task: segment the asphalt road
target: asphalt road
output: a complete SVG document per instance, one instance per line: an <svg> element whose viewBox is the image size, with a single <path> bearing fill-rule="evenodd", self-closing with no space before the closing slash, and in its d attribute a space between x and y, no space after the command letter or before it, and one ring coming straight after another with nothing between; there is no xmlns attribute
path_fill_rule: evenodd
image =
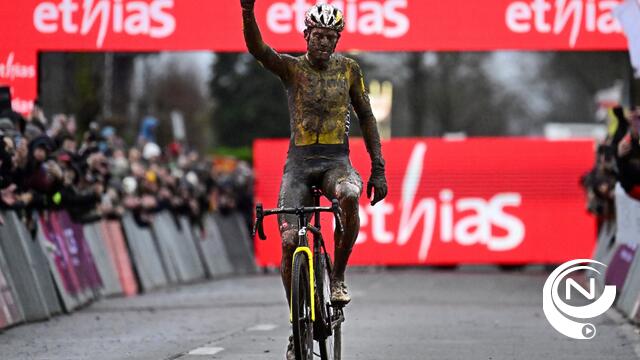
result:
<svg viewBox="0 0 640 360"><path fill-rule="evenodd" d="M452 271L408 270L353 272L348 277L354 300L346 309L346 323L344 327L344 359L392 360L463 359L599 359L632 360L640 359L640 336L636 328L627 324L614 309L592 321L597 326L597 337L587 341L571 340L556 332L547 322L542 310L542 287L547 274L543 272L503 273L489 269ZM94 360L129 359L174 359L187 360L210 359L247 360L283 359L289 331L288 314L279 278L271 275L248 278L228 279L170 289L133 298L103 300L71 315L59 317L47 322L20 326L0 333L0 359Z"/></svg>

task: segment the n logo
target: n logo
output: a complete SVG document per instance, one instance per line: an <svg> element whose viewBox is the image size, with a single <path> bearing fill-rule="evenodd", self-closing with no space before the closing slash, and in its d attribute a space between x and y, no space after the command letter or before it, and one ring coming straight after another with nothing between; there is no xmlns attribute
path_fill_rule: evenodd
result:
<svg viewBox="0 0 640 360"><path fill-rule="evenodd" d="M574 279L570 278L566 280L566 293L565 300L571 300L571 289L572 287L583 295L586 299L590 300L594 300L596 295L595 281L594 277L589 279L589 292L585 289L578 283Z"/></svg>
<svg viewBox="0 0 640 360"><path fill-rule="evenodd" d="M596 327L590 323L581 323L573 319L592 319L604 313L613 305L616 295L616 286L606 285L600 297L596 299L595 278L589 278L589 292L585 289L572 278L567 279L565 285L565 301L559 295L558 289L563 279L573 272L579 270L589 270L600 273L597 269L586 265L580 265L586 263L593 263L606 267L606 265L590 259L577 259L563 264L553 271L545 282L543 290L543 310L550 324L559 332L568 337L575 339L592 339L596 334ZM586 298L595 301L583 306L573 306L564 302L571 299L571 291L573 287Z"/></svg>

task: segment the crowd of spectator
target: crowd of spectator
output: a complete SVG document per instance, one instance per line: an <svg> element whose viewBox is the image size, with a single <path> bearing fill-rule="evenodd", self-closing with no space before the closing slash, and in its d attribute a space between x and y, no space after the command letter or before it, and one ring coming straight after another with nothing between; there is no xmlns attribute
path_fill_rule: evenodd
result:
<svg viewBox="0 0 640 360"><path fill-rule="evenodd" d="M130 210L141 225L150 224L156 211L169 210L176 214L186 215L195 223L201 223L202 216L209 211L229 212L239 207L247 209L246 199L252 199L252 170L246 162L238 162L232 171L219 172L208 159L203 159L196 151L189 149L184 143L174 142L162 149L155 141L154 131L158 121L151 117L144 120L135 146L128 148L113 127L91 123L87 131L80 134L74 116L56 115L49 121L36 102L32 115L25 117L12 111L9 104L0 104L0 198L0 209L18 211L29 227L35 229L33 213L44 210L66 210L75 222L84 223L104 218L117 218Z"/></svg>
<svg viewBox="0 0 640 360"><path fill-rule="evenodd" d="M640 200L640 107L630 110L626 110L621 107L615 107L609 111L608 137L597 147L595 167L582 179L583 186L587 189L588 199L588 210L602 219L612 219L615 215L614 190L618 182L624 190L630 197Z"/></svg>

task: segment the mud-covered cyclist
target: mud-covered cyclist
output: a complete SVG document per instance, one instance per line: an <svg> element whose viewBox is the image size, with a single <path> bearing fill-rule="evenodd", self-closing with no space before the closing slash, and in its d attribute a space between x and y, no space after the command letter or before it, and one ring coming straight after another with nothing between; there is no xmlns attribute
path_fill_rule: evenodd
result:
<svg viewBox="0 0 640 360"><path fill-rule="evenodd" d="M334 268L331 284L331 301L346 304L351 300L344 279L347 263L359 231L358 203L363 187L361 177L352 166L349 157L349 130L351 125L350 112L351 106L357 115L371 163L371 175L367 185L367 195L373 205L385 198L387 191L384 162L381 151L380 139L361 70L356 61L334 53L344 26L343 13L338 9L326 4L315 5L306 12L304 37L307 43L306 55L294 57L276 52L263 42L254 14L255 0L240 0L243 12L244 37L249 51L262 65L280 78L287 91L291 133L289 149L280 190L278 207L312 206L311 185L319 186L327 197L338 199L343 212L342 217L344 232L334 234L335 243ZM284 287L289 301L292 256L297 246L297 221L294 215L280 215L278 219L282 242L281 274Z"/></svg>

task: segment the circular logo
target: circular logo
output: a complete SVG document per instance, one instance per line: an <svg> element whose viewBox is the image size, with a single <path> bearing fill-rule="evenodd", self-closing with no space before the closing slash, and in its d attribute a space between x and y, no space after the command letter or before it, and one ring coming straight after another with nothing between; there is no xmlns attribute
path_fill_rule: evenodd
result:
<svg viewBox="0 0 640 360"><path fill-rule="evenodd" d="M543 290L543 310L548 321L557 331L570 338L585 340L592 339L596 334L596 329L593 324L576 321L575 319L592 319L606 312L614 304L616 293L616 286L606 285L599 297L595 288L595 279L589 278L589 288L585 289L572 278L568 278L565 282L565 299L561 298L558 291L561 283L572 272L580 270L589 270L600 274L600 271L591 266L581 264L597 264L605 268L605 264L589 259L577 259L562 264L552 272L545 282ZM565 302L571 300L571 288L576 290L590 300L595 301L583 306L572 306Z"/></svg>

